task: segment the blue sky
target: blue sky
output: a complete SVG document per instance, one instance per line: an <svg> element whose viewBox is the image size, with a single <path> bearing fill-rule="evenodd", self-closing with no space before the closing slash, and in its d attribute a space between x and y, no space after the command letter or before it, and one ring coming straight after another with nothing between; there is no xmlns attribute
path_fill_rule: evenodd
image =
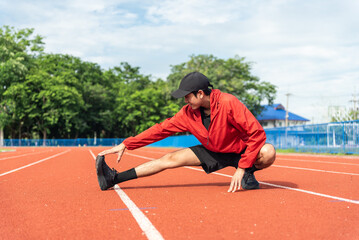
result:
<svg viewBox="0 0 359 240"><path fill-rule="evenodd" d="M19 0L6 1L0 0L0 25L9 25L18 28L35 28L35 33L44 37L46 52L70 54L79 57L84 60L98 63L105 69L115 66L124 61L141 68L142 73L165 79L170 72L170 66L186 62L191 54L212 54L217 57L226 59L238 55L253 63L252 73L262 80L270 82L278 87L276 103L286 104L286 93L291 93L289 100L289 110L310 120L315 123L328 121L328 110L330 106L352 107L353 93L359 98L359 1L355 0L248 0L244 1L196 0L133 1L121 0L67 0L61 1L35 0L31 1Z"/></svg>

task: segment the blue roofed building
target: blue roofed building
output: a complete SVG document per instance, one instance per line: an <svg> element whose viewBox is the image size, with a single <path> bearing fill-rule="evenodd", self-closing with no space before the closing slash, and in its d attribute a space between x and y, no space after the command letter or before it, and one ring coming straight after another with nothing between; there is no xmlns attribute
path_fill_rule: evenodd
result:
<svg viewBox="0 0 359 240"><path fill-rule="evenodd" d="M286 111L283 105L281 104L275 104L271 105L265 105L263 106L264 108L262 112L258 117L257 115L257 120L259 121L263 128L285 127ZM309 121L309 120L305 118L291 112L288 112L288 126L298 125L302 125Z"/></svg>

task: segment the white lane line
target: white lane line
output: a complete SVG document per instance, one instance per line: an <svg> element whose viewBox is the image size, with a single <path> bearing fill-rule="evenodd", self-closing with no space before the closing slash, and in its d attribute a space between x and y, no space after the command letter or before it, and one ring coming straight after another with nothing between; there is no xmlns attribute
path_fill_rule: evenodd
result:
<svg viewBox="0 0 359 240"><path fill-rule="evenodd" d="M311 191L295 188L279 185L264 182L260 182L261 184L275 187L280 188L296 191L305 193L318 196L329 198L346 202L357 204L359 204L359 202L358 200L354 200L338 197L320 193L318 193ZM214 172L210 174L213 174L227 177L232 178L232 176L230 175ZM198 171L203 172L203 170L198 168L185 166L187 167L183 167L185 168ZM135 156L141 158L152 160L154 160L154 158L143 157L143 156L132 154L127 154L130 155Z"/></svg>
<svg viewBox="0 0 359 240"><path fill-rule="evenodd" d="M40 160L27 165L23 166L19 168L14 169L10 171L3 173L0 174L0 177L20 170L31 166L45 161L56 157L64 154L72 150L70 149L68 150L67 150L63 152L61 152L52 156Z"/></svg>
<svg viewBox="0 0 359 240"><path fill-rule="evenodd" d="M155 158L151 158L138 155L125 152L127 153L124 154L128 155L138 157L149 160L155 160Z"/></svg>
<svg viewBox="0 0 359 240"><path fill-rule="evenodd" d="M160 152L148 150L144 151L145 150L141 151L142 150L136 150L136 152L150 153L163 154L170 153L168 152Z"/></svg>
<svg viewBox="0 0 359 240"><path fill-rule="evenodd" d="M131 213L142 230L149 240L162 240L164 239L160 233L153 225L150 221L136 205L120 187L116 184L114 187L114 189ZM96 159L96 157L91 150L89 150L94 159Z"/></svg>
<svg viewBox="0 0 359 240"><path fill-rule="evenodd" d="M280 153L276 156L291 157L302 157L319 158L326 158L337 159L343 160L341 159L352 160L359 160L359 157L354 155L352 156L343 156L329 155L311 154L286 154Z"/></svg>
<svg viewBox="0 0 359 240"><path fill-rule="evenodd" d="M96 160L96 157L92 151L93 150L89 150L90 153L95 160Z"/></svg>
<svg viewBox="0 0 359 240"><path fill-rule="evenodd" d="M356 176L359 176L359 174L355 173L340 172L332 171L323 170L315 169L306 168L296 167L287 166L277 165L273 165L270 167L277 167L293 169L302 170L310 171L321 172L329 173L340 174Z"/></svg>
<svg viewBox="0 0 359 240"><path fill-rule="evenodd" d="M146 235L148 239L153 240L159 240L164 239L157 229L156 229L150 221L143 213L127 195L118 185L115 185L114 188L117 193L128 208L133 216L136 220L142 230Z"/></svg>
<svg viewBox="0 0 359 240"><path fill-rule="evenodd" d="M38 154L51 151L53 150L46 150L48 151L36 152L28 153L20 155L12 156L8 157L0 158L0 160L5 160L9 159L16 158L24 156L30 156L28 155Z"/></svg>
<svg viewBox="0 0 359 240"><path fill-rule="evenodd" d="M137 150L139 149L134 150L137 152L155 153L160 154L164 154L176 151L182 149L180 148L175 148L171 149L167 149L171 151L155 151L155 149L151 150L145 149Z"/></svg>
<svg viewBox="0 0 359 240"><path fill-rule="evenodd" d="M318 193L311 191L295 188L274 184L263 182L258 181L262 184L279 188L282 188L290 190L297 191L310 194L319 196L333 199L347 202L357 204L359 204L359 202L358 200L354 200L338 197L325 194ZM219 173L214 172L211 174L214 174L231 178L233 177L230 175ZM203 172L203 170L201 169L196 168L192 167L184 167L187 168Z"/></svg>
<svg viewBox="0 0 359 240"><path fill-rule="evenodd" d="M278 156L276 160L290 161L299 162L305 162L322 163L333 164L350 165L359 166L359 164L355 163L351 163L335 162L322 161L310 160L302 160L288 159L284 159L279 157L278 159Z"/></svg>

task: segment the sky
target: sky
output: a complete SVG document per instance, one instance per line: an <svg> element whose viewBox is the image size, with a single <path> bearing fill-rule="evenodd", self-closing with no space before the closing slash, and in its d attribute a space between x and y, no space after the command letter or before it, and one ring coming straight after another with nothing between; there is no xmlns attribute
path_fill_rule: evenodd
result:
<svg viewBox="0 0 359 240"><path fill-rule="evenodd" d="M240 56L252 64L252 74L262 80L277 85L277 95L274 102L287 106L287 94L289 111L308 119L313 123L329 122L332 109L338 107L347 109L354 106L353 100L359 100L359 0L166 0L159 1L153 0L64 0L60 1L38 0L0 0L0 26L7 25L20 29L25 28L35 28L35 34L44 37L45 52L69 54L100 65L104 70L116 66L123 62L127 62L132 66L140 67L141 74L164 79L170 74L171 66L187 62L191 55L211 54L218 58L226 59Z"/></svg>

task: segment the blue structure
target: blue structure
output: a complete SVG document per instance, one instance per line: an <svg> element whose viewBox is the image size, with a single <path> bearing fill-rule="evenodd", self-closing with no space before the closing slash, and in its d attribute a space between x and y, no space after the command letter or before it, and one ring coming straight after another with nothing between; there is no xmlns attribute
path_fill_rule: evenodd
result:
<svg viewBox="0 0 359 240"><path fill-rule="evenodd" d="M201 144L193 135L184 135L180 136L175 136L169 137L157 142L150 145L148 146L155 147L175 147L182 148L189 147Z"/></svg>
<svg viewBox="0 0 359 240"><path fill-rule="evenodd" d="M280 127L285 126L286 112L285 107L281 104L274 104L272 105L263 105L264 109L261 114L258 116L257 115L257 119L261 124L264 128L270 127ZM308 121L310 121L309 120L291 112L288 112L288 125L295 125L302 124Z"/></svg>

